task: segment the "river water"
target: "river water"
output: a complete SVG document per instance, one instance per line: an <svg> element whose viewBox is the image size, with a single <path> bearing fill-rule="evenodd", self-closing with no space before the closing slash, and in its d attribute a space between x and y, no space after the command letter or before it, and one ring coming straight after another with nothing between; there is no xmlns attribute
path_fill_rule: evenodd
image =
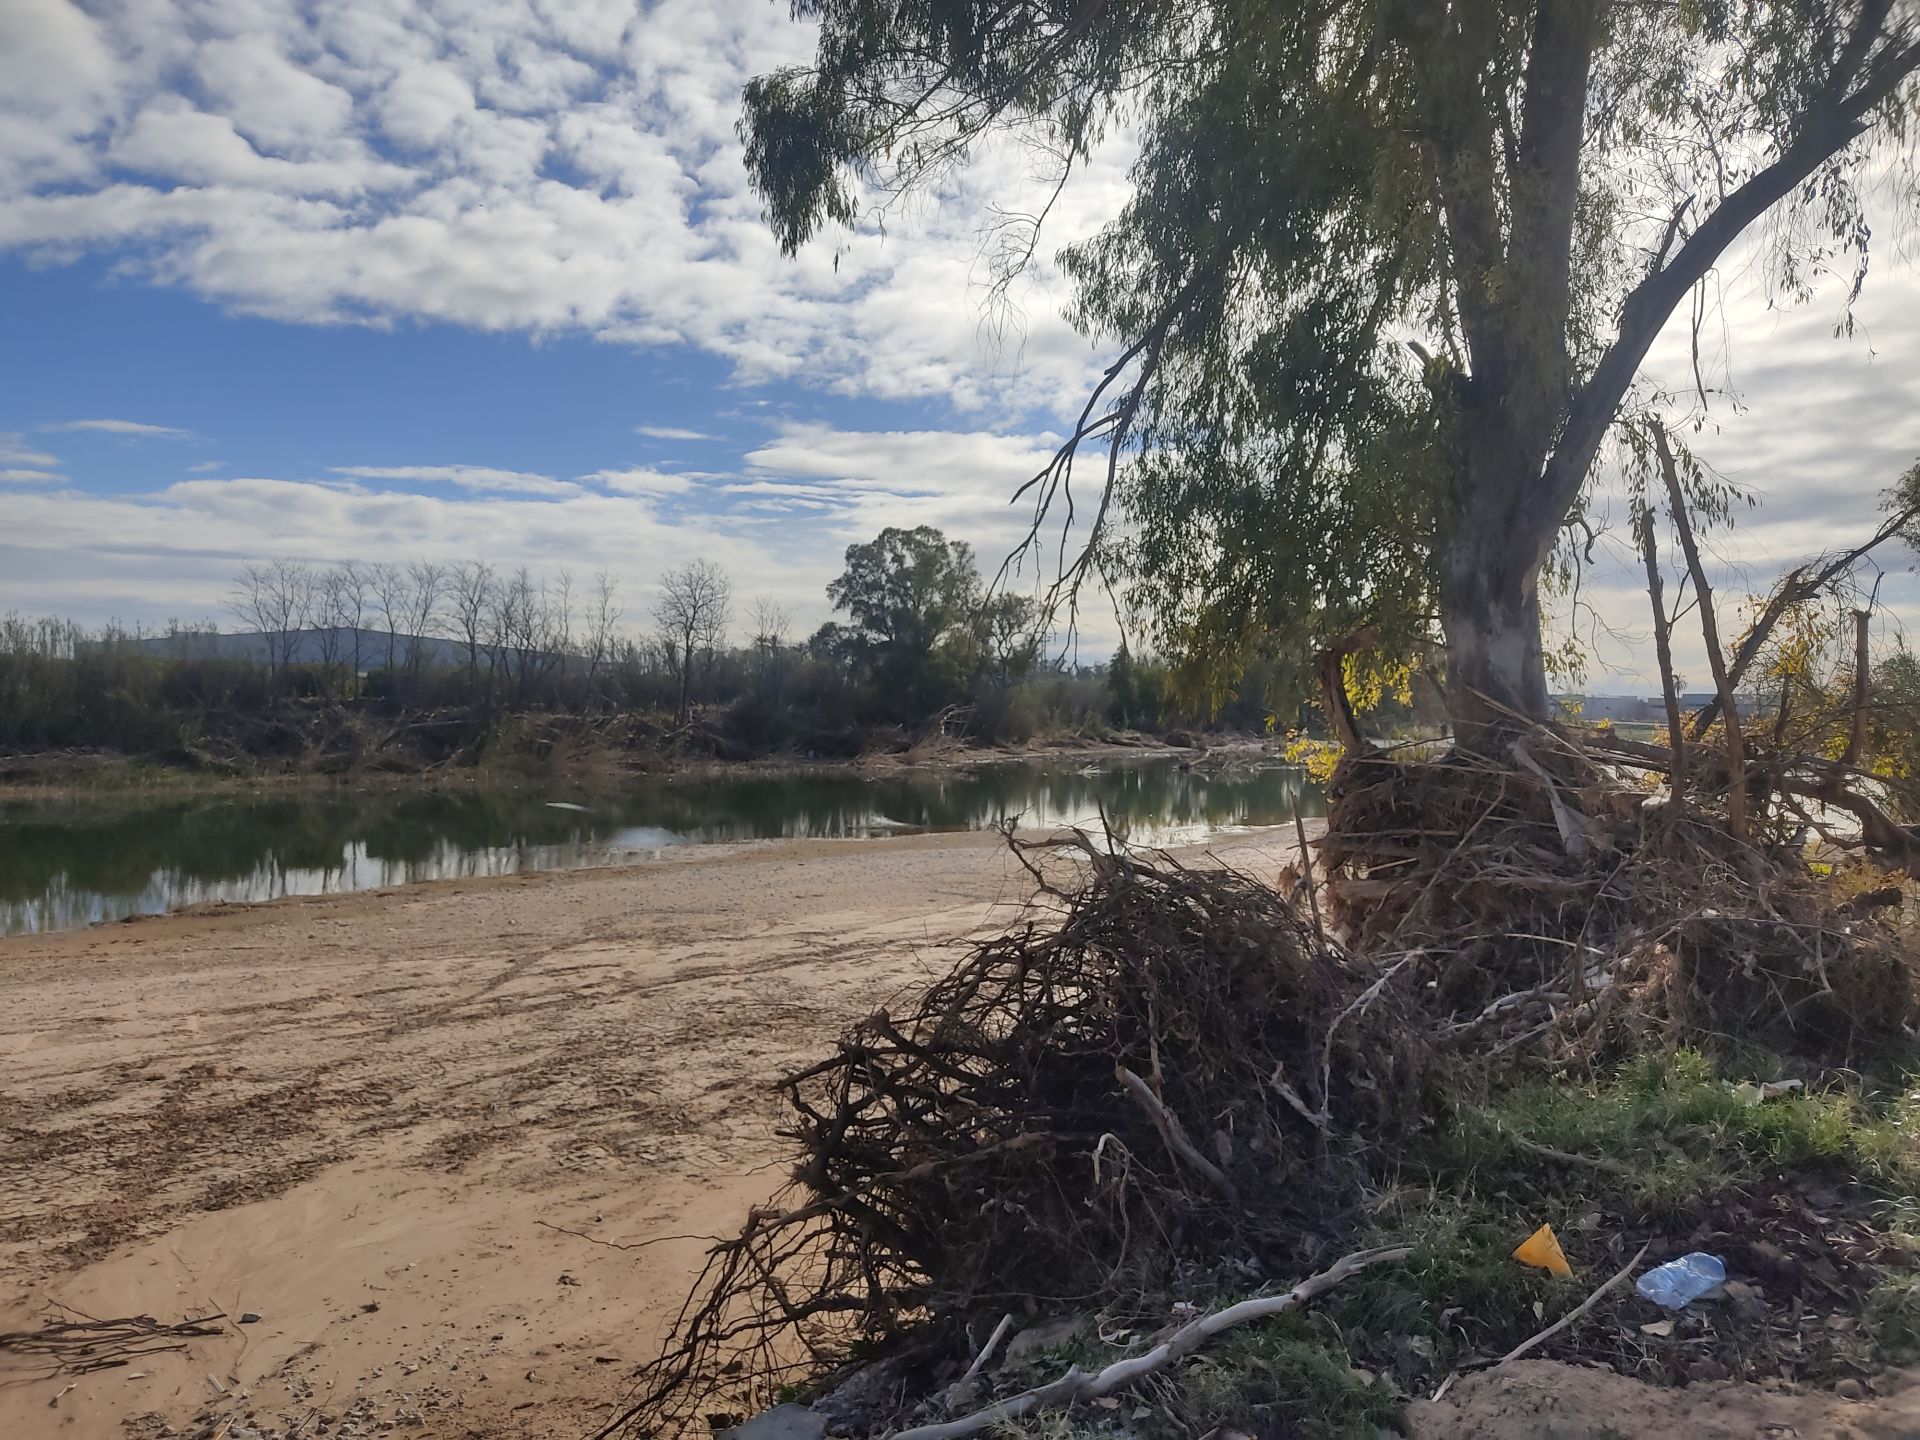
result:
<svg viewBox="0 0 1920 1440"><path fill-rule="evenodd" d="M1304 816L1323 813L1323 800L1294 768L1265 764L1210 773L1158 757L1090 765L1078 760L989 764L958 771L905 771L871 777L852 772L744 773L654 779L607 789L409 790L95 798L41 802L0 802L0 934L64 929L212 901L250 902L292 895L346 892L442 878L490 876L651 861L677 846L776 838L848 838L989 828L1018 817L1023 827L1098 826L1103 809L1117 835L1142 846L1187 845L1233 829L1291 822L1296 803Z"/></svg>

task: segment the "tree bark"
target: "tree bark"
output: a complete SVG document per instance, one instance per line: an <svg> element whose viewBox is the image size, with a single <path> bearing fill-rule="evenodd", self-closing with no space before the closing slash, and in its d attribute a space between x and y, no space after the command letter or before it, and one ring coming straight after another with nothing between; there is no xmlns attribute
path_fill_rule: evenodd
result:
<svg viewBox="0 0 1920 1440"><path fill-rule="evenodd" d="M1549 711L1543 656L1536 570L1524 538L1507 532L1462 528L1445 548L1438 589L1440 613L1449 648L1449 699L1459 735L1469 740L1476 729L1497 728L1517 718L1547 719Z"/></svg>

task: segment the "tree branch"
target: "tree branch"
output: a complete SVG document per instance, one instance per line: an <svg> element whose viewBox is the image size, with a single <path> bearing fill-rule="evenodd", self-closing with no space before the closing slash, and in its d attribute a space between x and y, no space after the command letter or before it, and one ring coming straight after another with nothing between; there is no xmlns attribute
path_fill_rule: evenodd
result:
<svg viewBox="0 0 1920 1440"><path fill-rule="evenodd" d="M1688 237L1670 263L1641 282L1627 297L1616 337L1586 383L1574 396L1561 437L1523 511L1523 531L1536 538L1541 559L1578 494L1605 434L1652 343L1684 295L1703 278L1733 241L1750 225L1866 130L1867 116L1920 67L1920 41L1884 56L1856 91L1809 114L1799 133L1776 160L1735 189Z"/></svg>

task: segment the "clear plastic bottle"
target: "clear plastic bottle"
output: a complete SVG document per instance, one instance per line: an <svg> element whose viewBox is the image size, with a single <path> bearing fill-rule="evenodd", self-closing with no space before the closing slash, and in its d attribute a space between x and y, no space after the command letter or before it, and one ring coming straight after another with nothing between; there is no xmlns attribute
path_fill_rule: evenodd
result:
<svg viewBox="0 0 1920 1440"><path fill-rule="evenodd" d="M1642 1275L1636 1283L1636 1291L1643 1297L1667 1309L1681 1309L1724 1282L1726 1277L1724 1263L1719 1257L1701 1252L1694 1252L1658 1266Z"/></svg>

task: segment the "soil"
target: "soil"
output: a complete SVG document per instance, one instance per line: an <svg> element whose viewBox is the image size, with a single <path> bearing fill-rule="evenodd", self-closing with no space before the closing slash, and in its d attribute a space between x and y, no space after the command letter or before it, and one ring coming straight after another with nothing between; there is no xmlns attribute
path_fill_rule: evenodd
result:
<svg viewBox="0 0 1920 1440"><path fill-rule="evenodd" d="M1419 1440L1763 1440L1909 1440L1920 1435L1920 1374L1879 1376L1878 1394L1862 1389L1859 1401L1824 1394L1799 1394L1751 1383L1712 1382L1675 1389L1653 1387L1608 1371L1555 1362L1522 1360L1463 1380L1440 1402L1415 1405L1411 1418Z"/></svg>
<svg viewBox="0 0 1920 1440"><path fill-rule="evenodd" d="M608 1416L683 1297L706 1244L781 1182L772 1077L819 1054L838 1028L947 967L959 938L1010 919L1028 894L1028 878L991 834L688 849L655 866L548 874L228 907L0 944L0 1332L79 1318L226 1316L219 1333L83 1374L0 1349L0 1435L36 1440L375 1434L575 1440ZM1920 1436L1920 1389L1883 1375L1850 1399L1708 1383L1665 1391L1597 1371L1528 1361L1461 1381L1441 1404L1416 1407L1417 1434L1433 1437ZM1235 837L1212 848L1243 868L1273 874L1292 858L1292 832Z"/></svg>

